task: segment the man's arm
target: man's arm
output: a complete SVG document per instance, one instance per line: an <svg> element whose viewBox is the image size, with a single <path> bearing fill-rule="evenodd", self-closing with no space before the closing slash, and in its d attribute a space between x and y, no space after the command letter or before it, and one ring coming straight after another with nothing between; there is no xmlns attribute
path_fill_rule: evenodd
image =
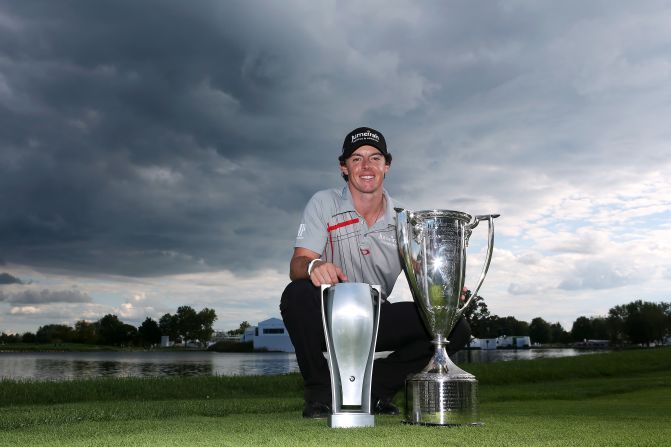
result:
<svg viewBox="0 0 671 447"><path fill-rule="evenodd" d="M295 281L301 279L308 279L308 265L311 261L320 257L319 254L308 249L300 247L296 247L290 262L290 280Z"/></svg>
<svg viewBox="0 0 671 447"><path fill-rule="evenodd" d="M308 266L311 261L319 258L319 254L308 249L300 247L295 247L293 255L290 262L290 280L295 281L301 279L310 279L314 285L318 287L323 284L335 284L343 281L347 281L347 276L334 264L324 261L318 261L314 264L310 275L308 275Z"/></svg>

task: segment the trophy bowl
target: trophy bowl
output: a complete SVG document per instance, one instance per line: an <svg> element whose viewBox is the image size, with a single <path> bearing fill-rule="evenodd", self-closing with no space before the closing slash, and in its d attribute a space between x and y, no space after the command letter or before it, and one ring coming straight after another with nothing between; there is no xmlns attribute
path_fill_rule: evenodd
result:
<svg viewBox="0 0 671 447"><path fill-rule="evenodd" d="M458 211L442 210L408 211L397 207L397 241L402 265L414 300L427 330L432 334L435 353L428 365L419 373L409 375L406 380L405 422L412 424L450 426L455 425L480 425L478 417L477 378L453 364L447 353L448 336L482 285L490 264L493 249L494 231L493 220L498 214L474 216ZM489 221L488 246L484 265L476 289L465 303L461 301L466 269L466 251L472 230L483 220Z"/></svg>

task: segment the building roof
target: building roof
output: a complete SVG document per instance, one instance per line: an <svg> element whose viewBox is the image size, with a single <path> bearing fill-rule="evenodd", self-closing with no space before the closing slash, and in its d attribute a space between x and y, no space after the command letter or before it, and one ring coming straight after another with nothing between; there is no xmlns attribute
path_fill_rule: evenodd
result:
<svg viewBox="0 0 671 447"><path fill-rule="evenodd" d="M282 320L278 318L273 317L259 322L258 325L260 327L280 327L284 328L284 324Z"/></svg>

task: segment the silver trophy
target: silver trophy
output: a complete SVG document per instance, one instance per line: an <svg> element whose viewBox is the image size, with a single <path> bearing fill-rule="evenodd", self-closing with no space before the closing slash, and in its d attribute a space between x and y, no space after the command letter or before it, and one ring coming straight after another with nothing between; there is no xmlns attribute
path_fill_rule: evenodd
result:
<svg viewBox="0 0 671 447"><path fill-rule="evenodd" d="M331 382L332 398L332 413L328 419L328 426L338 428L361 427L374 427L374 417L372 413L371 390L373 365L381 306L380 286L361 283L341 283L331 286L322 284L322 316L325 334Z"/></svg>
<svg viewBox="0 0 671 447"><path fill-rule="evenodd" d="M409 375L406 380L405 422L413 424L449 426L454 425L478 425L477 379L457 366L449 359L446 348L449 334L482 285L491 260L494 238L493 220L498 214L473 217L463 212L444 210L408 211L397 207L397 239L402 264L415 302L424 323L434 338L435 353L429 364L419 373ZM467 301L462 303L460 299L464 285L466 261L466 250L471 232L483 219L489 222L488 245L485 262L476 288Z"/></svg>

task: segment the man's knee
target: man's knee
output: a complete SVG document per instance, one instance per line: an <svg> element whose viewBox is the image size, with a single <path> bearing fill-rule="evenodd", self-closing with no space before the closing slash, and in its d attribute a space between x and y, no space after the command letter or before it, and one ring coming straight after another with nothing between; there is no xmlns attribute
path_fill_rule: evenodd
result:
<svg viewBox="0 0 671 447"><path fill-rule="evenodd" d="M310 280L303 279L301 280L293 281L287 285L281 296L280 309L282 313L288 312L297 307L301 308L305 308L308 303L316 297L319 289L314 286Z"/></svg>

